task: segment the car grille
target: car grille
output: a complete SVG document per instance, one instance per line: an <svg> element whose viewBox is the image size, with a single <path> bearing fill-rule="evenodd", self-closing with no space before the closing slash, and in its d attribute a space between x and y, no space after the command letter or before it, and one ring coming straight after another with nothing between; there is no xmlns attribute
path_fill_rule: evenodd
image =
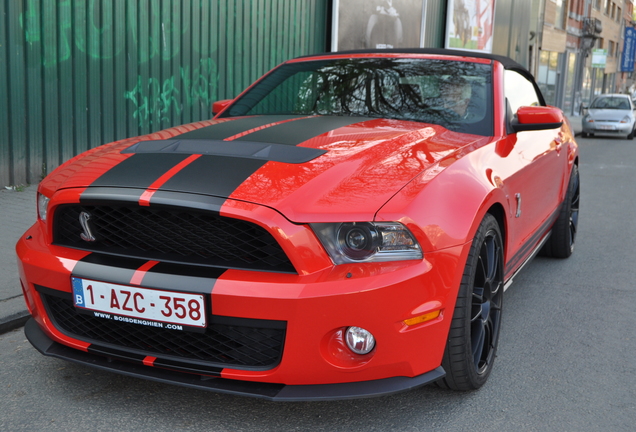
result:
<svg viewBox="0 0 636 432"><path fill-rule="evenodd" d="M285 272L295 272L293 265L276 240L264 228L246 221L220 216L215 213L172 207L150 208L136 205L120 206L92 205L62 205L55 211L54 244L90 251L144 259L231 268ZM89 227L96 241L88 242L79 237L85 232L80 222L80 215L83 211L90 215Z"/></svg>
<svg viewBox="0 0 636 432"><path fill-rule="evenodd" d="M171 360L190 361L208 366L257 368L262 370L271 369L279 363L282 355L286 326L285 321L273 321L229 318L234 324L215 324L213 316L204 333L199 333L166 329L126 323L95 317L91 315L77 312L71 299L43 293L40 293L50 318L57 328L69 336L92 343ZM66 297L68 293L59 293Z"/></svg>

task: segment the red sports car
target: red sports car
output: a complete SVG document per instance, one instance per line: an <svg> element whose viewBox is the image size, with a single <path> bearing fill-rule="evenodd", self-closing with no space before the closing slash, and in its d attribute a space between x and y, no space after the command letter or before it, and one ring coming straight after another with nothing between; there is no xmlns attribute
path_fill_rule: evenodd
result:
<svg viewBox="0 0 636 432"><path fill-rule="evenodd" d="M524 264L538 252L565 259L573 252L579 209L578 147L562 111L546 105L530 73L506 57L435 49L342 52L292 59L272 70L235 99L214 103L215 118L97 147L66 162L39 184L38 220L18 242L19 273L31 318L24 329L29 340L41 353L121 374L215 391L278 400L312 400L362 397L393 393L433 382L457 390L479 389L491 373L501 326L504 291Z"/></svg>

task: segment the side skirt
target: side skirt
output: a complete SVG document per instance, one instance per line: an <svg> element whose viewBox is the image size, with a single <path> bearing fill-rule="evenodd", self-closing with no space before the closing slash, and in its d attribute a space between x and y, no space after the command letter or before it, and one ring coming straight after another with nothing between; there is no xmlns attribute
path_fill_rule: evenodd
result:
<svg viewBox="0 0 636 432"><path fill-rule="evenodd" d="M529 255L514 273L505 281L504 286L504 292L512 285L514 277L516 277L527 264L536 256L547 241L550 238L551 232L550 230L544 237L537 245L532 251Z"/></svg>

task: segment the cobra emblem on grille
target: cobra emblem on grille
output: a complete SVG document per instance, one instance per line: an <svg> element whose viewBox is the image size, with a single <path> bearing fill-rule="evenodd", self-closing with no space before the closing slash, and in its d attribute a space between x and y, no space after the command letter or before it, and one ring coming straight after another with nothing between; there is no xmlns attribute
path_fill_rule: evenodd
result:
<svg viewBox="0 0 636 432"><path fill-rule="evenodd" d="M87 242L94 242L96 239L92 233L89 223L91 216L88 212L82 211L79 216L79 220L82 227L83 231L80 235L81 239Z"/></svg>

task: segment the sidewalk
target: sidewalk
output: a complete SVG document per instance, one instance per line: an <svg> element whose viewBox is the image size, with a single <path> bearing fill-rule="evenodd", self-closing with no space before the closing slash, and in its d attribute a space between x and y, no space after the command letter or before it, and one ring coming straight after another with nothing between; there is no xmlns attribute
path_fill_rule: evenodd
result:
<svg viewBox="0 0 636 432"><path fill-rule="evenodd" d="M22 326L29 317L23 297L17 271L15 251L15 245L19 238L36 220L36 198L37 186L33 185L15 190L8 190L4 187L0 188L0 330L0 334ZM581 134L581 116L573 116L569 118L572 128L576 135Z"/></svg>
<svg viewBox="0 0 636 432"><path fill-rule="evenodd" d="M28 186L14 190L7 190L3 185L0 189L0 328L0 334L22 326L29 317L20 285L16 263L15 246L20 236L36 221L36 198L37 186Z"/></svg>

